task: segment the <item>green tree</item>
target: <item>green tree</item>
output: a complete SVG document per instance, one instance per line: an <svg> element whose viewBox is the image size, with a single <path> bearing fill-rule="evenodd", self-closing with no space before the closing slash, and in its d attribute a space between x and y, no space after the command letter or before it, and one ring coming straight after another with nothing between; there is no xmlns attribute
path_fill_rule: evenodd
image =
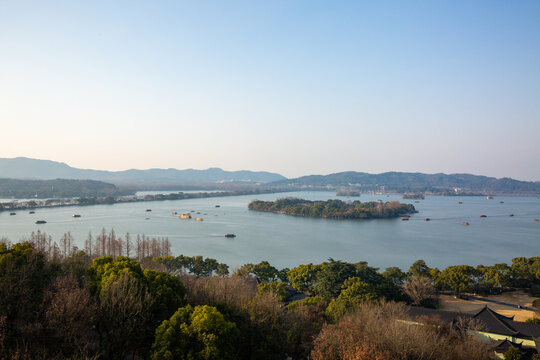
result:
<svg viewBox="0 0 540 360"><path fill-rule="evenodd" d="M520 257L512 259L512 264L510 270L510 274L512 278L513 286L520 287L525 287L529 288L536 284L540 284L540 257L535 257L527 258L523 257Z"/></svg>
<svg viewBox="0 0 540 360"><path fill-rule="evenodd" d="M391 281L394 285L399 286L403 285L406 279L407 275L407 274L402 271L401 271L399 267L389 267L385 269L385 270L382 274L385 278Z"/></svg>
<svg viewBox="0 0 540 360"><path fill-rule="evenodd" d="M430 268L426 265L425 261L420 259L420 260L415 261L411 266L408 271L408 276L425 276L430 277Z"/></svg>
<svg viewBox="0 0 540 360"><path fill-rule="evenodd" d="M165 257L156 257L152 260L158 264L162 264L164 265L167 272L174 275L178 275L181 274L184 268L184 265L179 257L167 256L163 256Z"/></svg>
<svg viewBox="0 0 540 360"><path fill-rule="evenodd" d="M94 259L92 265L88 268L87 272L90 282L91 289L95 292L99 293L102 287L113 278L117 277L123 273L127 273L138 279L143 279L143 272L139 263L127 257L119 257L115 259L109 256Z"/></svg>
<svg viewBox="0 0 540 360"><path fill-rule="evenodd" d="M287 285L283 283L275 281L271 281L273 282L262 283L257 286L259 294L260 293L272 293L276 295L281 301L285 301L289 296L289 294L287 291Z"/></svg>
<svg viewBox="0 0 540 360"><path fill-rule="evenodd" d="M288 271L287 275L290 284L294 288L300 291L311 291L315 282L316 274L320 270L320 266L310 263L306 265L300 265Z"/></svg>
<svg viewBox="0 0 540 360"><path fill-rule="evenodd" d="M148 288L148 292L152 295L153 301L153 312L156 320L161 321L170 317L175 311L177 309L185 304L185 289L182 283L178 278L162 272L146 269L144 272L144 276Z"/></svg>
<svg viewBox="0 0 540 360"><path fill-rule="evenodd" d="M317 274L315 286L313 288L313 292L318 295L328 298L332 298L338 296L341 291L342 286L347 279L357 276L357 270L356 265L340 261L336 261L330 258L328 262L322 263L320 269Z"/></svg>
<svg viewBox="0 0 540 360"><path fill-rule="evenodd" d="M234 323L226 320L222 314L214 307L208 306L197 306L193 308L188 305L178 309L170 319L163 321L156 331L155 341L152 347L153 351L152 359L158 360L200 360L236 359L234 343L239 333Z"/></svg>
<svg viewBox="0 0 540 360"><path fill-rule="evenodd" d="M219 277L224 277L228 275L229 275L229 267L227 264L221 263L220 263L217 268L216 271L216 275L221 276Z"/></svg>
<svg viewBox="0 0 540 360"><path fill-rule="evenodd" d="M477 272L472 266L464 265L458 265L456 266L451 266L447 268L441 272L439 278L439 282L443 288L452 290L457 294L464 292L470 291L475 283L475 280L477 276Z"/></svg>
<svg viewBox="0 0 540 360"><path fill-rule="evenodd" d="M327 314L329 318L335 321L349 311L353 310L363 302L375 300L380 297L375 287L363 281L357 277L353 277L346 280L343 285L343 289L337 298L333 299L328 306L327 310Z"/></svg>
<svg viewBox="0 0 540 360"><path fill-rule="evenodd" d="M256 277L259 282L268 282L273 281L278 277L279 271L274 267L270 265L268 261L262 261L257 264L246 264L241 267L238 271L238 275L252 275Z"/></svg>
<svg viewBox="0 0 540 360"><path fill-rule="evenodd" d="M280 281L284 283L289 283L288 274L288 272L291 270L288 268L284 268L280 270L279 271L277 275L277 276Z"/></svg>
<svg viewBox="0 0 540 360"><path fill-rule="evenodd" d="M492 266L493 269L496 273L497 283L498 281L499 286L503 287L507 287L511 286L511 269L507 264L503 263L499 263Z"/></svg>
<svg viewBox="0 0 540 360"><path fill-rule="evenodd" d="M268 282L272 281L276 279L279 271L274 267L270 265L268 261L261 261L261 262L253 266L252 271L252 273L256 276L258 280L264 282Z"/></svg>
<svg viewBox="0 0 540 360"><path fill-rule="evenodd" d="M189 257L181 255L177 257L176 262L177 266L181 266L188 269L190 273L198 277L204 276L205 277L210 276L219 269L222 275L225 268L224 268L223 264L219 264L216 259L210 258L206 258L206 259L202 256L197 256Z"/></svg>

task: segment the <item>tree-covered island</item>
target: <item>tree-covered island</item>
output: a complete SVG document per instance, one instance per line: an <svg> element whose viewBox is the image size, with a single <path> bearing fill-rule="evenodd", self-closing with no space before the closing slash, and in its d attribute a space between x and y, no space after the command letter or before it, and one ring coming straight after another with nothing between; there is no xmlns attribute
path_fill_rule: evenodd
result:
<svg viewBox="0 0 540 360"><path fill-rule="evenodd" d="M290 198L282 198L275 201L268 201L254 200L247 206L250 210L270 212L298 216L304 216L337 219L364 219L393 218L417 212L412 204L402 204L397 201L385 202L361 202L357 200L352 202L346 202L339 200L317 201L311 201L303 199Z"/></svg>

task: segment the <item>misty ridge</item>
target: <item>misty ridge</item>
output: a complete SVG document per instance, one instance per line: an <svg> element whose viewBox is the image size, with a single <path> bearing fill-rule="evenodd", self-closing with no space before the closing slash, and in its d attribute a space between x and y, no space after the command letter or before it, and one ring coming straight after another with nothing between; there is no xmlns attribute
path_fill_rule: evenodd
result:
<svg viewBox="0 0 540 360"><path fill-rule="evenodd" d="M75 168L61 162L33 159L22 157L8 159L0 157L0 178L35 179L45 180L56 179L78 179L103 181L119 185L144 185L167 184L199 184L233 182L269 182L286 179L283 175L267 172L241 171L227 171L217 168L211 168L203 170L188 169L184 170L172 169L153 169L143 170L133 169L122 171L110 171L83 169Z"/></svg>
<svg viewBox="0 0 540 360"><path fill-rule="evenodd" d="M540 182L522 181L509 178L498 178L468 174L433 174L398 172L389 172L378 174L350 171L324 175L311 175L290 179L276 173L261 171L227 171L217 168L211 168L204 170L152 169L144 170L106 171L74 168L64 163L48 160L42 160L20 157L9 159L0 157L0 197L41 197L108 196L117 196L134 194L138 190L193 190L204 189L251 190L255 188L281 190L325 190L343 187L365 192L392 192L397 193L414 192L438 195L504 195L535 196L540 194Z"/></svg>

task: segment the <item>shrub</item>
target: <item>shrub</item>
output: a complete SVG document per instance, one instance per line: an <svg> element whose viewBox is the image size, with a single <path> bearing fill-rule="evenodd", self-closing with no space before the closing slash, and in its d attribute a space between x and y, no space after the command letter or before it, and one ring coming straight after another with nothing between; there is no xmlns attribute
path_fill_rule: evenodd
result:
<svg viewBox="0 0 540 360"><path fill-rule="evenodd" d="M206 360L235 359L235 352L234 343L238 335L238 331L235 324L226 320L222 314L214 307L208 306L200 306L192 307L188 305L178 309L170 319L165 321L157 328L155 341L152 347L153 351L152 359L158 360L195 360L202 359Z"/></svg>
<svg viewBox="0 0 540 360"><path fill-rule="evenodd" d="M479 360L490 359L486 344L482 343L464 332L459 331L446 324L433 320L423 326L404 321L408 319L403 304L381 302L377 303L365 302L359 306L356 313L347 315L335 324L324 326L314 343L314 349L311 354L312 360L371 359L389 360L408 359L439 360Z"/></svg>

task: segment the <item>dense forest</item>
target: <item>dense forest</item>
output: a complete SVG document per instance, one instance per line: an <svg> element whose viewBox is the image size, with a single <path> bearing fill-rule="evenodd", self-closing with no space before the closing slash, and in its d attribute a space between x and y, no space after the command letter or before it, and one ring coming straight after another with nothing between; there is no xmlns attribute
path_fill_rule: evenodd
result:
<svg viewBox="0 0 540 360"><path fill-rule="evenodd" d="M127 195L133 192L126 189L122 189L112 184L93 180L70 180L66 179L44 180L28 180L0 178L0 197L7 198L64 198L79 197L83 196L88 197L100 197Z"/></svg>
<svg viewBox="0 0 540 360"><path fill-rule="evenodd" d="M414 206L410 204L402 204L396 201L388 202L361 202L357 200L352 202L346 202L339 200L317 201L312 201L296 198L282 198L275 201L266 201L254 200L247 206L250 210L270 212L298 216L303 216L338 219L362 219L391 218L405 215L416 212Z"/></svg>
<svg viewBox="0 0 540 360"><path fill-rule="evenodd" d="M83 249L78 249L69 233L65 234L58 243L44 233L33 233L22 243L12 244L6 239L0 240L0 359L284 359L343 360L364 359L392 360L405 359L489 359L487 345L468 335L458 324L451 325L432 319L429 326L418 326L405 321L408 317L407 306L436 306L438 290L456 291L498 292L513 287L526 288L537 294L540 289L540 257L512 259L512 264L499 264L492 266L452 266L441 270L428 267L424 261L418 259L407 272L393 266L382 272L364 262L350 263L331 259L320 264L304 264L291 269L277 269L266 261L245 265L230 272L228 266L213 259L197 256L171 255L169 240L127 235L121 236L104 230L96 236L89 234Z"/></svg>

